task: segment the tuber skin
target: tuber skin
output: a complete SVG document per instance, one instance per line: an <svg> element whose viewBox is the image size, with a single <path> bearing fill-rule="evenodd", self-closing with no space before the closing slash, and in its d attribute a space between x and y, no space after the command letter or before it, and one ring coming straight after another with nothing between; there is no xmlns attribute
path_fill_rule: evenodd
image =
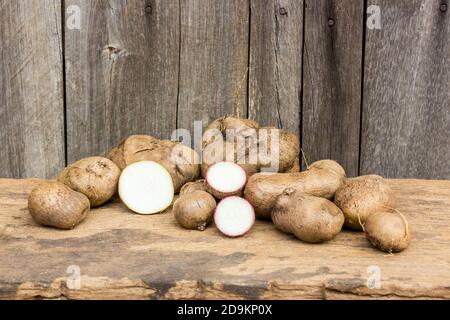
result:
<svg viewBox="0 0 450 320"><path fill-rule="evenodd" d="M196 190L189 193L185 193L178 198L173 205L174 216L176 220L183 228L200 230L201 231L205 230L206 226L211 222L216 206L216 201L209 193L200 190Z"/></svg>
<svg viewBox="0 0 450 320"><path fill-rule="evenodd" d="M46 182L35 187L31 192L28 199L28 209L31 215L36 222L42 225L49 226L61 229L72 229L85 219L90 209L90 203L88 198L84 195L71 189L63 183L57 182Z"/></svg>
<svg viewBox="0 0 450 320"><path fill-rule="evenodd" d="M246 172L249 176L259 171L260 167L257 157L257 131L260 125L255 121L234 116L226 116L215 120L208 127L205 131L202 138L203 160L201 168L202 176L206 178L206 172L210 166L218 162L227 161L231 161L240 165ZM255 152L256 158L254 162L248 158L249 152ZM245 146L241 146L237 141L245 141Z"/></svg>
<svg viewBox="0 0 450 320"><path fill-rule="evenodd" d="M75 191L82 193L88 197L91 207L97 207L105 203L111 199L117 191L117 187L121 171L116 164L107 158L99 157L91 157L82 159L70 165L61 172L58 177L58 181L66 185Z"/></svg>
<svg viewBox="0 0 450 320"><path fill-rule="evenodd" d="M181 189L179 193L180 196L184 194L191 193L195 191L207 191L207 185L205 179L198 179L197 181L191 182L186 183Z"/></svg>
<svg viewBox="0 0 450 320"><path fill-rule="evenodd" d="M117 148L113 148L108 156L119 168L123 170L127 166L133 163L141 161L153 161L158 163L164 167L171 174L176 194L180 191L181 187L188 182L195 181L199 175L200 171L199 158L198 154L192 149L186 146L181 143L167 140L163 140L147 135L132 135L125 139Z"/></svg>
<svg viewBox="0 0 450 320"><path fill-rule="evenodd" d="M391 189L384 178L377 175L367 175L358 177L346 179L336 192L334 203L343 211L345 218L345 226L351 229L358 230L362 230L367 217L372 213L386 211L395 206L395 197Z"/></svg>
<svg viewBox="0 0 450 320"><path fill-rule="evenodd" d="M270 219L270 212L278 197L286 188L290 188L308 195L332 199L336 191L344 181L345 175L344 169L336 162L332 160L320 160L310 165L306 171L293 173L259 173L250 177L244 191L244 196L254 207L257 218L262 219Z"/></svg>
<svg viewBox="0 0 450 320"><path fill-rule="evenodd" d="M259 134L263 130L267 130L266 132L268 136L266 142L263 138L259 142L259 148L263 147L267 148L267 155L270 155L268 161L263 161L266 159L259 159L261 168L272 169L272 165L277 169L273 172L278 172L282 173L287 172L296 172L300 171L299 163L300 143L297 135L283 130L271 127L263 127L258 130ZM276 158L272 159L271 151L272 145L272 139L276 136L278 136L278 167L275 162Z"/></svg>
<svg viewBox="0 0 450 320"><path fill-rule="evenodd" d="M391 253L394 252L399 252L407 248L409 245L411 237L410 231L407 220L405 218L400 212L375 212L369 215L364 226L366 237L372 245L382 251Z"/></svg>
<svg viewBox="0 0 450 320"><path fill-rule="evenodd" d="M331 240L341 231L344 221L344 216L341 210L332 202L324 198L306 195L299 191L295 191L292 189L286 189L277 199L271 213L272 220L275 226L280 230L286 233L292 234L304 242L313 243L318 243Z"/></svg>

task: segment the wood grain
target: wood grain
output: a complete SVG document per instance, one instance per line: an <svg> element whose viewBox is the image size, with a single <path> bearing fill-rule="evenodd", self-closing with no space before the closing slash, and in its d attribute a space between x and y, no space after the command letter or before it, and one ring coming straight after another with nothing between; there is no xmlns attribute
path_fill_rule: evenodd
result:
<svg viewBox="0 0 450 320"><path fill-rule="evenodd" d="M389 177L450 178L450 135L450 11L440 11L440 1L424 0L406 0L398 1L378 0L372 1L374 5L379 5L381 10L381 30L367 30L362 125L361 173L377 173Z"/></svg>
<svg viewBox="0 0 450 320"><path fill-rule="evenodd" d="M397 207L408 219L412 233L411 247L400 253L389 256L371 247L362 233L344 230L332 241L322 244L308 244L276 230L271 223L258 221L249 233L237 239L226 238L212 225L202 232L182 229L176 223L170 210L162 214L149 216L133 214L117 200L91 212L87 219L74 230L62 231L36 225L27 211L27 195L40 180L0 180L0 299L33 299L39 298L56 299L243 299L377 299L450 299L449 252L450 235L448 227L450 220L450 181L389 180L397 199ZM69 266L80 267L81 286L78 290L69 288L71 274L66 271ZM369 289L366 285L376 267L380 270L380 288Z"/></svg>
<svg viewBox="0 0 450 320"><path fill-rule="evenodd" d="M181 2L181 24L180 28L181 36L180 40L181 44L178 115L178 128L192 130L194 121L203 121L203 125L206 126L215 119L227 115L236 115L247 118L247 105L246 101L247 93L249 6L247 0L216 1L212 0L188 0Z"/></svg>
<svg viewBox="0 0 450 320"><path fill-rule="evenodd" d="M68 162L90 155L104 154L128 135L138 133L150 134L163 138L169 138L176 125L179 48L179 5L177 1L152 0L148 2L143 0L131 1L109 0L93 1L65 0L66 8L74 4L81 8L81 30L66 29L65 53L67 90L67 122Z"/></svg>
<svg viewBox="0 0 450 320"><path fill-rule="evenodd" d="M4 150L0 159L0 177L53 177L65 165L63 81L61 14L61 1L45 0L21 0L17 1L0 1L0 37L1 41L0 78L0 143Z"/></svg>
<svg viewBox="0 0 450 320"><path fill-rule="evenodd" d="M302 60L303 26L303 1L293 0L270 0L268 1L251 1L250 61L249 98L249 118L253 119L266 126L276 126L299 134L300 130Z"/></svg>
<svg viewBox="0 0 450 320"><path fill-rule="evenodd" d="M335 0L331 1L323 0L309 0L306 2L305 17L304 74L303 86L304 92L303 101L302 126L303 130L302 141L302 147L309 162L327 158L337 160L345 169L348 176L358 176L361 93L362 59L364 4L364 0Z"/></svg>

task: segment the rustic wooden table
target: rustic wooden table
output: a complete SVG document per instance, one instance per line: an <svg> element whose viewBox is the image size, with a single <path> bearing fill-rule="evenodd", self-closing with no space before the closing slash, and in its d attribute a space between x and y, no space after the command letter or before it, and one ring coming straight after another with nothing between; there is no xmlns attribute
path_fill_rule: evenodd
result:
<svg viewBox="0 0 450 320"><path fill-rule="evenodd" d="M225 238L213 225L203 232L184 230L177 226L170 211L158 215L144 216L133 214L118 200L92 211L88 219L74 230L62 231L36 225L27 211L27 194L40 180L0 180L0 298L30 299L35 298L62 299L126 298L137 299L239 299L243 298L270 299L299 299L420 298L450 298L450 181L389 180L398 198L398 207L409 219L413 234L411 246L402 253L387 255L372 248L360 232L343 231L331 242L323 244L307 244L276 230L270 222L257 222L252 230L245 236L235 239ZM81 277L79 283L74 276L78 270ZM368 281L380 287L367 286ZM377 270L380 277L377 283Z"/></svg>

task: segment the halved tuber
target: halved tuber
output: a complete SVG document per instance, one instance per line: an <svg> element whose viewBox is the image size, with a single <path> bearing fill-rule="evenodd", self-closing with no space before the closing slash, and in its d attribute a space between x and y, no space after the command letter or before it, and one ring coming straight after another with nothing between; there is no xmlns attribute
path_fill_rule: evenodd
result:
<svg viewBox="0 0 450 320"><path fill-rule="evenodd" d="M101 205L110 200L117 190L117 186L121 171L116 164L107 158L99 157L91 157L82 159L70 165L61 172L58 177L58 181L65 184L72 189L84 194L89 198L91 207L96 207Z"/></svg>
<svg viewBox="0 0 450 320"><path fill-rule="evenodd" d="M124 204L131 210L140 214L152 214L161 212L170 206L174 197L174 189L171 176L167 170L161 165L156 162L150 161L141 161L130 164L123 170L119 180L119 195Z"/></svg>
<svg viewBox="0 0 450 320"><path fill-rule="evenodd" d="M210 222L214 214L214 210L216 207L216 201L209 193L200 190L196 190L182 195L174 202L173 211L176 221L183 227L187 229L195 229L203 231Z"/></svg>
<svg viewBox="0 0 450 320"><path fill-rule="evenodd" d="M84 195L71 189L63 183L57 182L46 182L39 185L32 190L28 199L28 210L35 221L40 224L61 229L72 229L85 219L90 209L90 203L88 198Z"/></svg>
<svg viewBox="0 0 450 320"><path fill-rule="evenodd" d="M225 235L231 237L238 237L248 232L254 224L255 218L254 210L250 203L244 199L236 196L228 197L220 201L215 210L214 219L216 227Z"/></svg>
<svg viewBox="0 0 450 320"><path fill-rule="evenodd" d="M209 167L209 168L206 174L207 191L213 195L216 199L222 199L226 197L236 195L240 196L245 185L247 180L247 176L245 171L239 165L232 162L219 162Z"/></svg>
<svg viewBox="0 0 450 320"><path fill-rule="evenodd" d="M332 199L336 191L344 181L345 175L344 169L336 162L332 160L320 160L310 165L306 171L293 173L259 173L250 177L244 191L244 197L254 206L257 218L266 219L270 219L270 212L277 198L286 188L290 188L308 195Z"/></svg>
<svg viewBox="0 0 450 320"><path fill-rule="evenodd" d="M178 193L181 188L185 183L196 180L200 172L200 160L198 154L192 149L180 143L166 140L160 140L154 137L147 135L132 135L124 140L118 147L111 150L108 157L119 166L120 169L124 169L126 166L139 161L153 161L158 163L167 169L171 176L173 181L175 192Z"/></svg>
<svg viewBox="0 0 450 320"><path fill-rule="evenodd" d="M372 245L382 251L389 252L389 253L402 251L408 247L411 239L410 230L406 218L399 212L374 212L367 217L365 225L364 225L366 237Z"/></svg>
<svg viewBox="0 0 450 320"><path fill-rule="evenodd" d="M334 203L343 211L345 218L345 226L352 229L358 230L362 230L365 222L370 213L388 211L395 205L395 197L391 189L385 179L377 175L366 175L358 177L346 179L336 192Z"/></svg>

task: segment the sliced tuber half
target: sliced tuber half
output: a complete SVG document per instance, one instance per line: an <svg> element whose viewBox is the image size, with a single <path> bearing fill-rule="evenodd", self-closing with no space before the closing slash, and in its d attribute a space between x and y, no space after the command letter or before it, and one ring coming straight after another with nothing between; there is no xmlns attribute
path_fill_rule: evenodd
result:
<svg viewBox="0 0 450 320"><path fill-rule="evenodd" d="M140 214L152 214L160 212L164 210L170 206L174 197L174 187L170 173L161 165L152 161L142 161L131 164L123 170L119 180L119 185L118 189L120 198L129 209Z"/></svg>
<svg viewBox="0 0 450 320"><path fill-rule="evenodd" d="M231 196L239 196L241 195L247 181L247 176L245 170L240 166L232 162L218 162L209 168L206 174L206 180L208 188L208 192L212 194L215 198L220 199Z"/></svg>
<svg viewBox="0 0 450 320"><path fill-rule="evenodd" d="M231 196L220 201L215 210L214 219L216 227L226 236L233 237L241 236L250 230L254 223L255 217L254 209L248 201L242 198L235 196Z"/></svg>

